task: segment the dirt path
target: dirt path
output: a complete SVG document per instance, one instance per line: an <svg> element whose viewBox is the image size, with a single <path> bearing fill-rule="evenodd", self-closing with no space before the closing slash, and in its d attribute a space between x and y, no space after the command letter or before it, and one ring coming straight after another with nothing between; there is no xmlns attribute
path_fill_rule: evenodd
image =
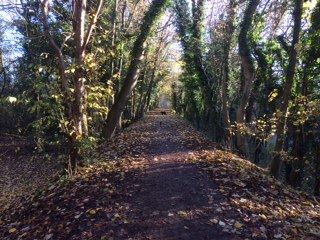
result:
<svg viewBox="0 0 320 240"><path fill-rule="evenodd" d="M200 169L196 164L186 163L186 160L191 152L195 149L191 145L187 146L188 139L177 127L177 119L170 116L158 116L153 118L153 120L148 128L143 131L153 132L146 157L149 162L149 166L144 174L134 183L139 186L132 194L132 196L129 200L130 210L128 214L129 219L128 236L134 239L230 239L230 235L219 230L208 223L210 219L215 215L212 205L213 199L209 197L215 188L209 179L208 174L204 173ZM213 201L219 201L223 199L218 196Z"/></svg>
<svg viewBox="0 0 320 240"><path fill-rule="evenodd" d="M288 240L303 239L313 240L320 239L320 205L319 200L295 191L270 178L264 170L232 153L215 149L213 143L203 136L185 121L178 117L169 115L163 116L156 112L131 126L112 140L102 145L100 155L95 156L99 161L83 169L75 176L67 181L57 182L39 195L19 204L15 204L7 211L0 213L0 239L10 239L80 240L84 239L119 240L166 239L177 240L201 239L219 240L230 239L235 240L252 239L257 240L280 239Z"/></svg>

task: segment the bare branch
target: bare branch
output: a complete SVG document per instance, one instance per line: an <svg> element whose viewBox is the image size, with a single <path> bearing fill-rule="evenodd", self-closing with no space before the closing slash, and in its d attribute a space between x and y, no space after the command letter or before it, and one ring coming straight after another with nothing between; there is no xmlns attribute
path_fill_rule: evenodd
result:
<svg viewBox="0 0 320 240"><path fill-rule="evenodd" d="M42 13L42 22L44 27L44 31L47 38L48 38L51 45L54 49L57 57L58 58L60 74L61 78L62 88L62 90L66 95L67 91L67 83L66 70L66 66L64 58L62 52L62 46L60 49L59 47L51 35L49 26L48 21L49 5L48 0L43 0L41 1Z"/></svg>
<svg viewBox="0 0 320 240"><path fill-rule="evenodd" d="M101 10L103 4L103 0L100 0L99 3L98 7L95 14L89 27L86 35L84 41L82 48L82 51L86 51L85 50L90 40L90 38L92 34L93 29L96 27L96 23Z"/></svg>

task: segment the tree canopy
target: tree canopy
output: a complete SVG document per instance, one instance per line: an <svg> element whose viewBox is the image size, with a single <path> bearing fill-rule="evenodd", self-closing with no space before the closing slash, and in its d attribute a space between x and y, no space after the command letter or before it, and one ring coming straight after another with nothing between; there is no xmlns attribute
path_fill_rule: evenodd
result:
<svg viewBox="0 0 320 240"><path fill-rule="evenodd" d="M147 112L162 105L171 106L173 112L185 118L199 130L203 132L222 149L233 151L260 166L267 168L272 176L296 188L320 196L320 127L320 1L233 0L108 0L61 0L5 0L0 2L0 133L23 137L32 143L33 154L55 153L64 157L64 167L71 176L77 169L89 163L101 144L112 139L126 127L143 118Z"/></svg>

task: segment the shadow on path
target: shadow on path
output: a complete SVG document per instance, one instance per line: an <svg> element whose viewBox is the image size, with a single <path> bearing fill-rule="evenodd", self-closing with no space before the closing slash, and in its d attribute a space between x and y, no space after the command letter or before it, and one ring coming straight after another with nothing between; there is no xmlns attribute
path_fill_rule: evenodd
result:
<svg viewBox="0 0 320 240"><path fill-rule="evenodd" d="M215 189L207 174L200 171L200 167L195 164L185 162L190 152L195 150L188 138L181 129L182 120L177 123L177 119L170 116L154 116L149 116L153 121L148 120L142 131L152 132L152 137L146 153L148 166L144 174L137 179L135 183L136 187L132 193L132 197L128 199L129 208L126 214L129 222L125 228L126 238L139 239L230 239L230 235L221 231L218 226L209 224L209 220L214 216L215 210L212 206L212 200L216 203L224 199L220 196L216 195L215 199L212 199L211 194Z"/></svg>

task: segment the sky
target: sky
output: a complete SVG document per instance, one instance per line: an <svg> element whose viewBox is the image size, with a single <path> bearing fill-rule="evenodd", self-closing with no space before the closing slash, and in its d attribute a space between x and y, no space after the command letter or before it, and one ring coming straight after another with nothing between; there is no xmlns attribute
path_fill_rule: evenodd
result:
<svg viewBox="0 0 320 240"><path fill-rule="evenodd" d="M22 56L22 52L18 50L21 49L21 37L22 37L20 33L16 31L12 25L13 19L17 18L17 12L13 9L12 8L9 12L7 8L4 9L0 7L0 34L1 34L0 39L1 39L0 43L0 47L1 49L4 53L4 65L7 66L11 64L11 62L18 58ZM0 0L0 6L2 5L11 4L17 3L17 1L15 0Z"/></svg>
<svg viewBox="0 0 320 240"><path fill-rule="evenodd" d="M4 52L5 64L10 62L22 55L21 51L19 51L19 47L21 47L21 35L13 28L11 24L14 19L18 17L17 11L12 7L9 12L7 8L1 8L1 5L6 5L10 4L14 5L19 3L19 0L0 0L0 34L3 36L0 36L0 47ZM219 19L220 15L224 12L225 7L228 3L228 0L208 0L205 5L206 17L206 21L212 26L213 23ZM316 4L317 0L310 0L305 2L304 1L304 6L309 9L313 9ZM179 48L179 44L177 43L172 46L174 48ZM14 52L9 50L14 49Z"/></svg>

